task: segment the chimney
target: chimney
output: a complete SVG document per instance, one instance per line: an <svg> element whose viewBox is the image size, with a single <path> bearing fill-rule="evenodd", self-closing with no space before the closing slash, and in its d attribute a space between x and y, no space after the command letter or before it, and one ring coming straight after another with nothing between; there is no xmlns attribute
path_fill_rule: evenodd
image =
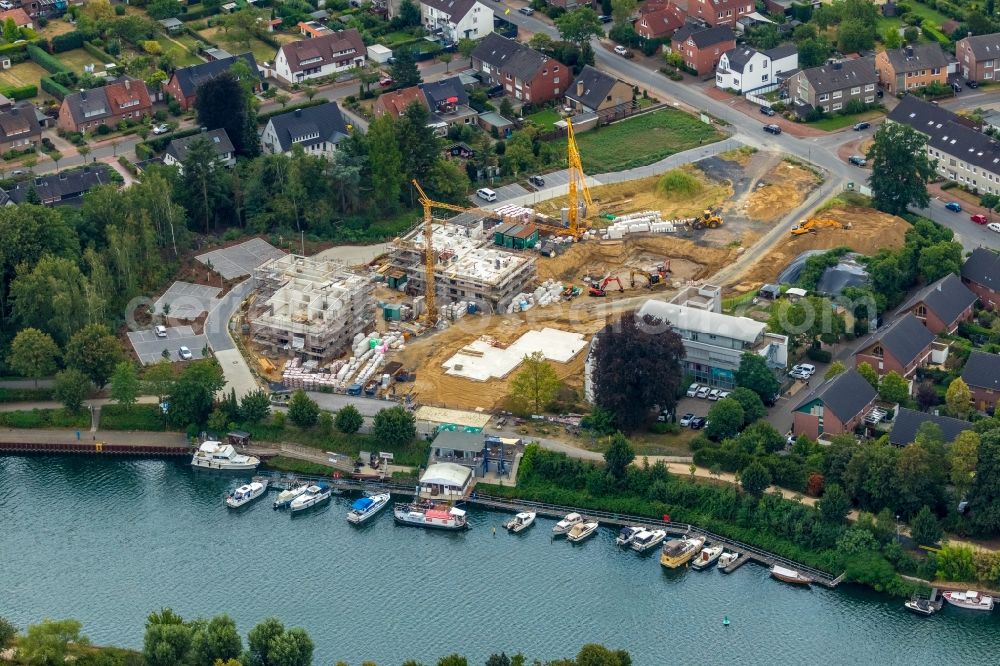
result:
<svg viewBox="0 0 1000 666"><path fill-rule="evenodd" d="M912 58L913 56L913 48L911 45L907 45L906 48L906 54L907 58Z"/></svg>
<svg viewBox="0 0 1000 666"><path fill-rule="evenodd" d="M124 81L124 85L126 90L130 90L130 80L126 78Z"/></svg>
<svg viewBox="0 0 1000 666"><path fill-rule="evenodd" d="M584 83L581 79L577 81L577 89L576 93L578 97L582 96L584 93Z"/></svg>
<svg viewBox="0 0 1000 666"><path fill-rule="evenodd" d="M295 109L294 114L295 117L301 117L301 109Z"/></svg>
<svg viewBox="0 0 1000 666"><path fill-rule="evenodd" d="M86 101L87 99L87 94L85 90L82 90L81 93L81 99L82 101Z"/></svg>
<svg viewBox="0 0 1000 666"><path fill-rule="evenodd" d="M834 70L841 70L842 68L842 63L840 62L835 62L832 66Z"/></svg>
<svg viewBox="0 0 1000 666"><path fill-rule="evenodd" d="M67 180L67 176L65 172L60 172L59 175L59 180Z"/></svg>

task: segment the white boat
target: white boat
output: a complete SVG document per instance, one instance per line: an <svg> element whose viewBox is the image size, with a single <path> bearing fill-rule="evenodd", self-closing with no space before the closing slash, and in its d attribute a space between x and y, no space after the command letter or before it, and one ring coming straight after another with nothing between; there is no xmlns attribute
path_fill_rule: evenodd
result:
<svg viewBox="0 0 1000 666"><path fill-rule="evenodd" d="M943 598L950 604L963 609L982 611L992 611L994 606L994 599L990 596L986 595L974 590L967 591L946 591L942 593Z"/></svg>
<svg viewBox="0 0 1000 666"><path fill-rule="evenodd" d="M402 525L455 531L469 528L465 510L455 507L437 506L432 504L418 503L411 504L403 503L397 503L394 507L394 518L396 522Z"/></svg>
<svg viewBox="0 0 1000 666"><path fill-rule="evenodd" d="M813 582L812 579L795 570L790 569L777 565L773 565L770 570L771 576L784 582L808 586Z"/></svg>
<svg viewBox="0 0 1000 666"><path fill-rule="evenodd" d="M575 524L567 534L567 539L572 542L581 542L589 537L595 532L599 525L597 521L588 521Z"/></svg>
<svg viewBox="0 0 1000 666"><path fill-rule="evenodd" d="M690 562L690 566L698 571L712 566L720 557L723 551L723 546L716 546L712 547L704 547Z"/></svg>
<svg viewBox="0 0 1000 666"><path fill-rule="evenodd" d="M353 503L347 517L348 522L355 524L361 524L378 514L388 503L390 499L390 493L382 493L360 498Z"/></svg>
<svg viewBox="0 0 1000 666"><path fill-rule="evenodd" d="M741 553L726 551L720 555L717 565L719 569L724 569L726 568L735 562L741 557Z"/></svg>
<svg viewBox="0 0 1000 666"><path fill-rule="evenodd" d="M511 519L504 524L504 526L509 532L518 533L528 528L534 523L536 516L536 512L519 512Z"/></svg>
<svg viewBox="0 0 1000 666"><path fill-rule="evenodd" d="M228 507L234 509L239 508L249 503L263 495L267 489L269 481L266 477L256 477L248 484L242 485L234 490L226 497L225 502Z"/></svg>
<svg viewBox="0 0 1000 666"><path fill-rule="evenodd" d="M232 445L210 440L202 443L197 452L193 455L191 463L193 467L221 470L244 471L256 469L261 462L257 457L238 454Z"/></svg>
<svg viewBox="0 0 1000 666"><path fill-rule="evenodd" d="M576 525L585 521L582 515L574 512L567 515L552 528L553 534L556 536L565 535Z"/></svg>
<svg viewBox="0 0 1000 666"><path fill-rule="evenodd" d="M616 544L621 547L629 547L636 535L646 530L645 526L626 526L621 529L617 538L616 539Z"/></svg>
<svg viewBox="0 0 1000 666"><path fill-rule="evenodd" d="M654 548L664 541L667 533L663 530L643 530L635 535L631 542L631 546L632 550L642 553Z"/></svg>
<svg viewBox="0 0 1000 666"><path fill-rule="evenodd" d="M934 606L930 603L928 599L919 598L915 598L904 603L904 607L914 613L923 616L932 616L936 610Z"/></svg>
<svg viewBox="0 0 1000 666"><path fill-rule="evenodd" d="M322 481L307 487L306 491L291 501L289 508L292 513L303 511L329 500L332 494L332 490L329 484Z"/></svg>
<svg viewBox="0 0 1000 666"><path fill-rule="evenodd" d="M309 487L309 483L302 483L282 491L278 495L273 504L273 509L284 509L288 508L292 501L307 491Z"/></svg>

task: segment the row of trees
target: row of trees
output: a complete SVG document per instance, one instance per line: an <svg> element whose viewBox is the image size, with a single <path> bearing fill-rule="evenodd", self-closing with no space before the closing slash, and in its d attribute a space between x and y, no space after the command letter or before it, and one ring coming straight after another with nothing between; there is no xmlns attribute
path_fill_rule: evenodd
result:
<svg viewBox="0 0 1000 666"><path fill-rule="evenodd" d="M81 632L82 626L78 620L46 620L28 627L22 636L11 622L0 616L0 652L13 645L17 662L37 666L61 666L68 661L86 666L309 666L313 663L314 643L304 628L285 628L279 619L273 617L263 620L248 632L245 645L232 618L226 614L186 621L170 608L164 608L147 616L142 653L115 648L94 648ZM585 644L574 658L545 662L545 666L631 666L631 657L625 650L611 650L599 644ZM527 666L527 658L521 653L509 656L503 652L489 655L484 666ZM455 653L437 659L436 666L468 666L470 662L462 655ZM411 659L403 662L403 666L423 666L420 662ZM364 662L362 666L375 666L374 662ZM542 662L533 660L534 666L542 666ZM347 666L338 660L335 666Z"/></svg>

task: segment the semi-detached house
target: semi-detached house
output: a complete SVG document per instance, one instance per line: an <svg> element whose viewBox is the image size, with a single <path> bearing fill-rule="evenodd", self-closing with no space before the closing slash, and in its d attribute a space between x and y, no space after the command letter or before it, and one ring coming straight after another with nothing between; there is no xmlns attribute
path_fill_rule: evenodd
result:
<svg viewBox="0 0 1000 666"><path fill-rule="evenodd" d="M1000 33L974 36L970 35L956 42L956 56L962 77L968 80L989 82L995 80L1000 80L1000 74L993 74L1000 69Z"/></svg>
<svg viewBox="0 0 1000 666"><path fill-rule="evenodd" d="M860 58L802 70L791 77L789 81L789 92L796 106L796 112L807 111L809 107L829 113L841 110L850 102L855 100L865 104L870 104L876 102L878 77L872 59Z"/></svg>
<svg viewBox="0 0 1000 666"><path fill-rule="evenodd" d="M491 7L477 0L420 0L421 23L430 33L440 35L446 42L455 43L462 39L470 39L477 40L492 32L494 25L494 13Z"/></svg>
<svg viewBox="0 0 1000 666"><path fill-rule="evenodd" d="M261 90L261 75L253 54L248 52L237 56L231 56L187 67L176 69L164 88L180 105L182 109L186 110L192 107L195 101L198 87L206 82L210 81L226 72L232 71L232 66L239 61L245 62L252 75L257 79L254 83L254 90Z"/></svg>
<svg viewBox="0 0 1000 666"><path fill-rule="evenodd" d="M795 70L798 66L798 53L795 45L783 45L767 51L759 51L747 46L738 47L725 52L720 59L716 69L716 86L723 89L730 89L742 93L762 88L776 83L779 75Z"/></svg>
<svg viewBox="0 0 1000 666"><path fill-rule="evenodd" d="M484 82L494 86L503 85L504 93L526 103L540 104L560 97L570 85L571 71L563 64L537 52L525 45L491 32L476 46L471 56L472 66Z"/></svg>
<svg viewBox="0 0 1000 666"><path fill-rule="evenodd" d="M881 84L887 93L894 95L898 93L924 87L935 82L943 86L947 83L949 59L937 43L906 46L898 49L888 49L876 54L875 64Z"/></svg>
<svg viewBox="0 0 1000 666"><path fill-rule="evenodd" d="M735 27L736 21L742 17L749 15L755 11L755 3L750 0L686 0L687 15L694 19L700 19L710 26L724 26Z"/></svg>
<svg viewBox="0 0 1000 666"><path fill-rule="evenodd" d="M671 50L680 54L686 67L694 71L700 76L707 76L713 74L723 54L728 51L735 48L735 34L729 26L706 27L688 22L671 36Z"/></svg>
<svg viewBox="0 0 1000 666"><path fill-rule="evenodd" d="M984 307L995 310L1000 309L1000 253L991 249L981 248L975 249L965 261L960 272L962 282L977 295Z"/></svg>
<svg viewBox="0 0 1000 666"><path fill-rule="evenodd" d="M144 81L124 77L103 87L73 93L65 97L60 108L57 126L67 132L80 132L96 130L100 125L117 126L122 120L137 120L152 113L152 103Z"/></svg>
<svg viewBox="0 0 1000 666"><path fill-rule="evenodd" d="M290 84L340 73L364 65L366 58L366 51L362 38L356 29L349 29L326 35L285 44L279 50L274 62L274 75Z"/></svg>

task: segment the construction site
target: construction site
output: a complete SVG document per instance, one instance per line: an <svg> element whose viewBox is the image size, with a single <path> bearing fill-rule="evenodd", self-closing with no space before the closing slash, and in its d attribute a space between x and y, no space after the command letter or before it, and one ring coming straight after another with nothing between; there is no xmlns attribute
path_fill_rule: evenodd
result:
<svg viewBox="0 0 1000 666"><path fill-rule="evenodd" d="M267 353L279 356L293 355L318 362L324 362L337 357L354 342L355 336L363 334L372 327L374 320L373 284L369 277L350 272L337 262L316 260L292 254L269 260L254 271L258 289L248 311L247 320L252 341Z"/></svg>

